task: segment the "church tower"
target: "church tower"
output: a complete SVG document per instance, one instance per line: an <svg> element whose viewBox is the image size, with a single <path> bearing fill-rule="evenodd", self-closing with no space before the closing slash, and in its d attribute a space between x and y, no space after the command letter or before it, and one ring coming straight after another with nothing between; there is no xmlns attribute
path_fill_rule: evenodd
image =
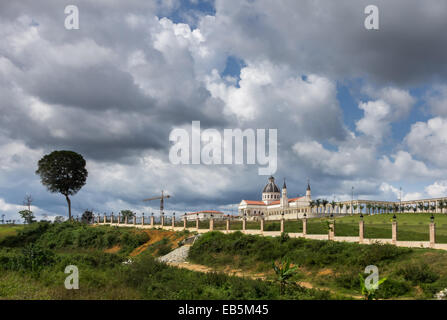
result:
<svg viewBox="0 0 447 320"><path fill-rule="evenodd" d="M280 202L281 209L282 208L286 208L288 207L288 203L287 190L285 179L284 178L284 182L282 190L282 196Z"/></svg>
<svg viewBox="0 0 447 320"><path fill-rule="evenodd" d="M268 205L274 201L276 201L280 199L280 191L276 184L275 185L275 180L273 176L270 176L267 184L264 188L262 194L262 201L267 205Z"/></svg>
<svg viewBox="0 0 447 320"><path fill-rule="evenodd" d="M308 184L306 192L306 200L311 201L311 189L309 181L309 178L308 180Z"/></svg>

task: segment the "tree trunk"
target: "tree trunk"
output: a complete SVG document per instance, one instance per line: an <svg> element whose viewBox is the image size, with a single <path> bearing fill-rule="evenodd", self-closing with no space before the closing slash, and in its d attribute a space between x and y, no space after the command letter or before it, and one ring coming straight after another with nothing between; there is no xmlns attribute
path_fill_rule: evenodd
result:
<svg viewBox="0 0 447 320"><path fill-rule="evenodd" d="M69 220L70 221L72 220L71 211L71 202L68 196L69 195L65 195L68 206Z"/></svg>

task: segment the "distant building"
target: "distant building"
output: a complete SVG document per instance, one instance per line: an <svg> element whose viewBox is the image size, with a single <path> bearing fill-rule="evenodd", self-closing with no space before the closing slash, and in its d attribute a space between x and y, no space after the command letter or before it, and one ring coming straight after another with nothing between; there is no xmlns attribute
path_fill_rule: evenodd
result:
<svg viewBox="0 0 447 320"><path fill-rule="evenodd" d="M238 208L239 216L254 217L258 217L263 215L267 220L269 216L276 216L284 214L287 218L300 217L305 213L310 214L310 204L312 200L311 195L311 190L309 182L308 183L305 196L288 199L287 190L285 179L281 192L275 183L275 179L272 175L268 180L268 182L262 192L262 200L242 200L240 203Z"/></svg>
<svg viewBox="0 0 447 320"><path fill-rule="evenodd" d="M200 221L204 220L208 220L212 217L216 220L221 220L225 218L226 216L223 212L219 211L211 210L204 210L206 211L202 211L187 213L186 216L188 221L194 220L195 221L198 217Z"/></svg>
<svg viewBox="0 0 447 320"><path fill-rule="evenodd" d="M262 216L267 220L288 219L299 219L305 217L319 217L333 215L372 214L388 213L392 212L421 213L425 212L440 213L447 213L447 197L442 197L429 199L389 201L352 199L347 201L335 202L325 202L317 200L313 201L311 197L311 190L309 182L308 182L305 196L288 199L287 189L285 181L281 191L275 183L275 178L271 176L268 181L262 192L262 200L242 200L238 207L238 213L239 217L245 217L250 220L257 219Z"/></svg>

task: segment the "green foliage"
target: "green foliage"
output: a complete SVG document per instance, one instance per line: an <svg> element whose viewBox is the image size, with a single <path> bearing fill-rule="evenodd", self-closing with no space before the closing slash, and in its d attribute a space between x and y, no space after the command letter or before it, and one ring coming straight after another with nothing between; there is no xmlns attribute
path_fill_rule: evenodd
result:
<svg viewBox="0 0 447 320"><path fill-rule="evenodd" d="M124 219L126 216L129 220L129 218L133 218L135 215L135 213L133 211L129 210L121 210L120 213L121 217Z"/></svg>
<svg viewBox="0 0 447 320"><path fill-rule="evenodd" d="M16 235L5 238L0 244L7 247L16 247L32 243L38 244L44 248L52 249L73 248L92 248L103 249L118 245L121 247L121 252L129 252L149 240L148 235L143 231L130 228L120 228L107 226L93 227L81 223L71 222L52 224L48 222L38 222L30 225L19 231Z"/></svg>
<svg viewBox="0 0 447 320"><path fill-rule="evenodd" d="M82 213L81 221L84 223L91 223L93 220L93 212L90 210L85 210L83 214Z"/></svg>
<svg viewBox="0 0 447 320"><path fill-rule="evenodd" d="M21 216L23 220L24 218L24 222L30 224L36 221L34 219L35 217L32 211L28 210L22 210L18 212L20 216Z"/></svg>
<svg viewBox="0 0 447 320"><path fill-rule="evenodd" d="M0 268L6 270L12 270L24 272L30 272L33 274L35 274L45 267L54 264L55 261L54 254L52 251L35 244L28 244L20 250L10 251L5 251L1 252L0 257Z"/></svg>
<svg viewBox="0 0 447 320"><path fill-rule="evenodd" d="M403 266L397 272L398 275L402 275L406 281L411 281L413 285L421 284L432 283L439 279L439 275L435 272L425 263L414 263Z"/></svg>
<svg viewBox="0 0 447 320"><path fill-rule="evenodd" d="M228 234L216 232L210 232L201 236L192 247L188 256L193 262L214 266L238 256L240 265L250 266L257 262L264 262L270 264L272 260L278 259L284 256L289 257L294 264L310 267L327 267L334 266L358 268L358 266L379 265L387 261L392 261L411 252L412 249L398 247L386 244L375 244L364 246L352 243L313 240L301 238L292 238L283 242L280 237L273 238L250 235L245 235L239 232Z"/></svg>
<svg viewBox="0 0 447 320"><path fill-rule="evenodd" d="M60 193L66 196L76 194L86 182L88 173L85 167L86 163L82 156L72 151L56 151L44 156L38 163L38 169L36 172L41 178L42 184L48 188L48 190L54 193Z"/></svg>
<svg viewBox="0 0 447 320"><path fill-rule="evenodd" d="M359 277L358 275L359 273L357 269L355 269L340 274L335 277L335 282L339 287L351 290L358 291L359 289ZM361 287L360 290L361 292Z"/></svg>
<svg viewBox="0 0 447 320"><path fill-rule="evenodd" d="M61 223L65 221L65 218L62 216L56 216L54 220L54 223Z"/></svg>
<svg viewBox="0 0 447 320"><path fill-rule="evenodd" d="M375 298L378 299L387 299L395 297L403 296L411 290L411 287L407 282L393 279L389 278L383 284L379 286L378 290L375 293Z"/></svg>
<svg viewBox="0 0 447 320"><path fill-rule="evenodd" d="M289 240L290 238L289 234L284 232L282 233L281 234L279 239L281 244L282 243L283 243Z"/></svg>
<svg viewBox="0 0 447 320"><path fill-rule="evenodd" d="M132 264L127 267L125 282L139 290L145 299L182 299L186 300L205 299L229 299L233 300L274 299L278 299L278 285L259 280L254 280L230 276L219 273L199 273L167 266L167 265L157 262L149 254L141 254ZM286 290L281 298L288 299L318 299L322 297L331 298L331 295L326 292L306 289L299 287L291 287Z"/></svg>
<svg viewBox="0 0 447 320"><path fill-rule="evenodd" d="M369 300L378 299L377 294L377 292L380 287L383 283L387 281L386 277L379 280L376 284L369 287L366 285L364 276L360 273L359 274L359 280L360 284L361 292L365 299L365 300Z"/></svg>
<svg viewBox="0 0 447 320"><path fill-rule="evenodd" d="M86 163L82 155L72 151L55 151L41 158L38 163L38 168L35 173L41 177L41 182L51 193L60 193L66 197L69 211L69 219L71 219L71 204L69 196L75 194L85 185L88 173L85 167Z"/></svg>
<svg viewBox="0 0 447 320"><path fill-rule="evenodd" d="M280 285L280 295L283 295L286 286L289 282L289 280L292 276L296 274L298 267L299 266L295 266L291 267L290 259L286 258L272 263L272 266L274 271L276 275L276 280Z"/></svg>

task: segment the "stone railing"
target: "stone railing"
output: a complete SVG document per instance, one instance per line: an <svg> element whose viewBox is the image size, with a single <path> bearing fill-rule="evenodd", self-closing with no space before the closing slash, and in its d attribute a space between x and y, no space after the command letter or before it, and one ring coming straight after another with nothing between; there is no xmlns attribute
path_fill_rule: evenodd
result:
<svg viewBox="0 0 447 320"><path fill-rule="evenodd" d="M188 227L188 222L192 222L184 217L178 220L177 225L175 215L169 219L169 224L165 224L166 220L164 216L160 216L160 221L156 224L153 215L148 218L143 216L139 218L135 217L129 218L125 218L109 216L97 216L94 220L96 224L104 224L116 226L144 228L156 228L177 231L187 230L192 232L205 233L211 231L218 231L228 233L239 231L246 234L269 236L279 236L284 233L286 221L291 221L283 218L279 220L280 224L280 231L265 231L265 218L259 219L260 225L260 229L247 229L246 219L242 219L242 230L232 230L230 224L230 219L225 219L225 230L215 230L215 222L213 218L209 219L209 223L208 228L200 228L200 218L196 219L193 227ZM433 219L429 224L428 229L429 237L429 241L398 241L398 223L395 218L391 223L392 229L392 237L389 239L382 239L364 238L365 230L363 218L359 222L359 232L358 236L336 236L336 223L334 219L328 219L328 234L308 234L307 221L307 217L300 219L302 222L302 233L287 233L290 237L295 238L299 237L311 239L350 242L354 242L362 244L385 243L403 247L431 248L438 249L447 250L447 244L442 244L436 243L436 227Z"/></svg>

